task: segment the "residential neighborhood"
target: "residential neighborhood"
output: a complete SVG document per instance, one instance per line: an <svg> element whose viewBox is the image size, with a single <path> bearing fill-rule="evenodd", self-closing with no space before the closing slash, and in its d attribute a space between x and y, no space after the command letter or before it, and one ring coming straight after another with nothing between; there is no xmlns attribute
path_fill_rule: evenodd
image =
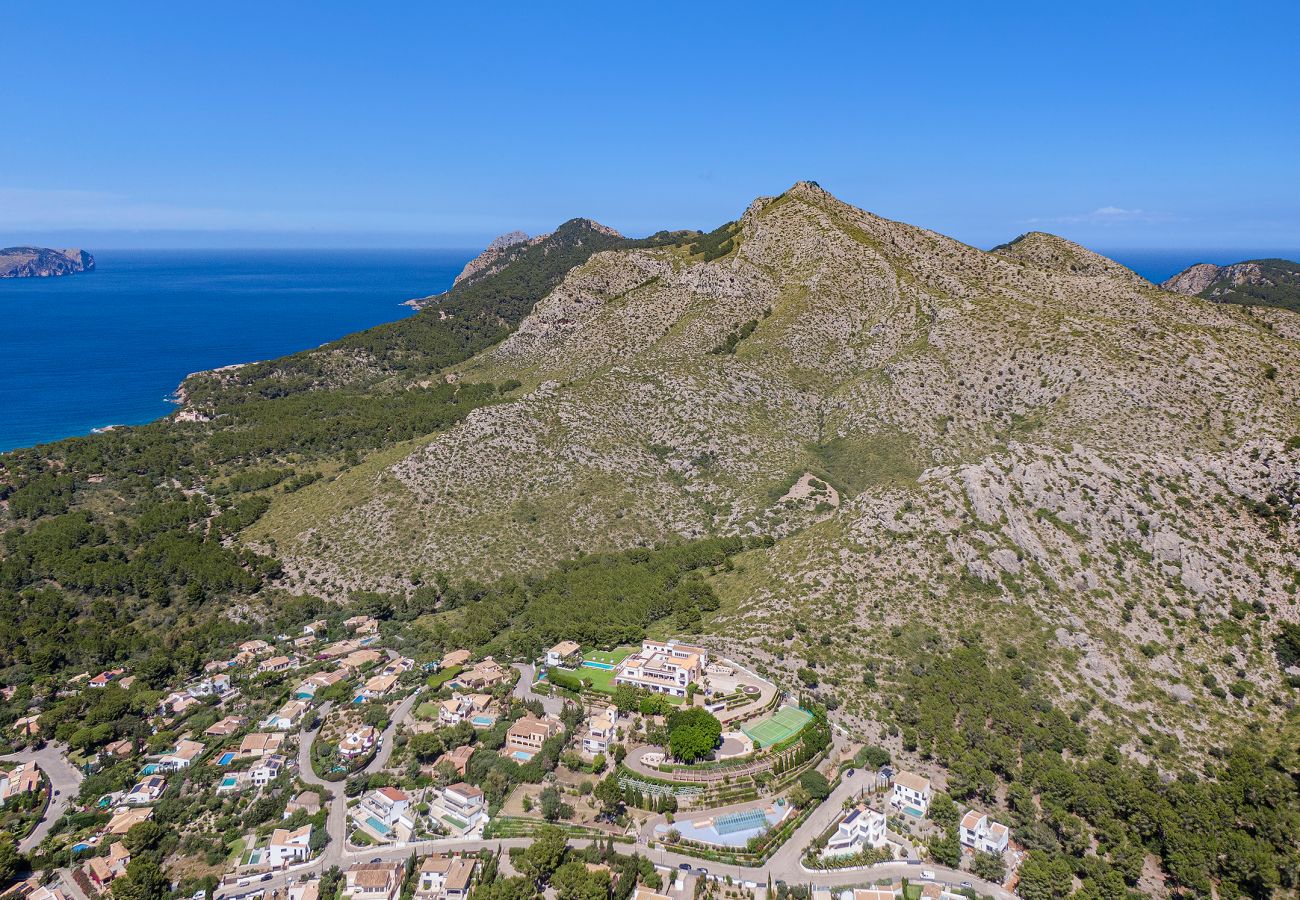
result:
<svg viewBox="0 0 1300 900"><path fill-rule="evenodd" d="M296 871L316 876L337 865L340 896L395 900L404 886L421 900L465 900L494 852L492 842L558 827L593 846L612 839L676 858L741 853L763 846L818 806L818 783L847 790L847 751L791 697L735 662L694 644L648 639L635 646L602 651L561 639L531 661L510 663L463 648L441 648L427 655L387 646L378 619L360 614L333 623L319 618L281 634L242 640L169 689L152 709L152 733L109 741L82 759L81 782L121 786L75 800L89 811L44 840L78 862L66 877L91 900L128 874L137 832L165 816L181 843L207 841L218 900L253 900L264 877L284 886L281 895L256 900L321 900L315 882L294 883ZM849 872L854 864L912 860L935 791L928 776L888 768L844 799L842 815L824 821L825 838L782 839L782 854L805 848L814 871ZM960 843L967 853L1014 858L1007 827L972 809L960 819ZM718 723L715 743L692 750L716 768L693 769L673 759L679 712ZM708 880L694 862L635 888L637 896L684 900L678 883ZM45 783L34 763L0 769L0 800L40 793ZM103 697L130 697L130 669L120 666L86 678L81 688ZM171 808L208 804L230 825L218 835L200 818L173 820ZM619 872L596 860L585 863L587 876L618 880ZM402 867L412 848L420 848L414 870Z"/></svg>

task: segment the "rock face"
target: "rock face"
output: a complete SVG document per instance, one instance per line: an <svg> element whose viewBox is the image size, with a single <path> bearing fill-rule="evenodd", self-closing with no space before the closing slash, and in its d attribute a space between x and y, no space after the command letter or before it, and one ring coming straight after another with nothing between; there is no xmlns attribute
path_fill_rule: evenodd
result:
<svg viewBox="0 0 1300 900"><path fill-rule="evenodd" d="M0 248L0 278L35 277L48 277L73 274L93 270L96 264L92 255L79 249L55 249L27 247Z"/></svg>
<svg viewBox="0 0 1300 900"><path fill-rule="evenodd" d="M1161 731L1194 748L1220 740L1216 728L1247 708L1218 687L1249 677L1267 697L1281 677L1265 664L1275 623L1300 618L1291 593L1300 581L1300 441L1300 345L1254 311L1173 296L1106 258L1050 234L1030 234L990 252L846 205L809 182L754 202L716 248L699 236L671 246L598 252L569 272L509 337L455 370L466 381L518 384L509 401L483 408L399 458L384 457L294 495L296 507L273 508L248 537L277 540L291 589L342 597L360 587L410 590L402 573L440 571L472 577L528 573L577 553L717 534L769 534L776 542L715 579L724 610L707 630L792 667L802 663L771 643L796 623L813 624L833 648L849 640L833 668L844 684L861 682L865 660L892 658L891 628L928 628L943 636L974 627L1055 661L1059 692L1111 709L1097 727L1122 723L1127 734Z"/></svg>
<svg viewBox="0 0 1300 900"><path fill-rule="evenodd" d="M516 230L499 236L491 241L483 251L466 265L454 281L453 285L472 279L479 275L496 271L498 263L508 249L527 242L531 239L525 232ZM546 237L542 235L539 239Z"/></svg>
<svg viewBox="0 0 1300 900"><path fill-rule="evenodd" d="M1161 288L1176 293L1199 297L1220 303L1232 303L1251 306L1277 307L1300 311L1300 263L1281 259L1261 259L1245 261L1225 266L1202 263L1194 265L1163 282Z"/></svg>
<svg viewBox="0 0 1300 900"><path fill-rule="evenodd" d="M1219 275L1221 267L1207 263L1199 263L1193 265L1162 283L1161 287L1168 291L1189 296L1198 296L1212 284Z"/></svg>

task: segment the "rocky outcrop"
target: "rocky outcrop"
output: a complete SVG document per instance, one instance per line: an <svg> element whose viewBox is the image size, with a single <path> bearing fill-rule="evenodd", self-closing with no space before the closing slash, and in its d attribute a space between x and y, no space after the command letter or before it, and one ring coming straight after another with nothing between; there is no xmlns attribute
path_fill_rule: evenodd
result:
<svg viewBox="0 0 1300 900"><path fill-rule="evenodd" d="M1245 261L1224 266L1201 263L1192 266L1162 283L1161 287L1170 292L1199 297L1218 303L1230 303L1250 306L1275 307L1300 311L1300 263L1282 259L1259 259Z"/></svg>
<svg viewBox="0 0 1300 900"><path fill-rule="evenodd" d="M456 285L496 270L498 262L509 248L529 242L530 238L525 232L517 230L499 236L492 240L480 254L468 262L452 284ZM543 239L546 235L540 235L535 241Z"/></svg>
<svg viewBox="0 0 1300 900"><path fill-rule="evenodd" d="M1209 263L1200 263L1193 265L1162 283L1162 289L1175 293L1191 296L1199 295L1210 286L1219 275L1220 267Z"/></svg>
<svg viewBox="0 0 1300 900"><path fill-rule="evenodd" d="M29 247L0 248L0 278L35 277L49 277L73 274L93 270L96 264L92 255L80 249L56 249Z"/></svg>

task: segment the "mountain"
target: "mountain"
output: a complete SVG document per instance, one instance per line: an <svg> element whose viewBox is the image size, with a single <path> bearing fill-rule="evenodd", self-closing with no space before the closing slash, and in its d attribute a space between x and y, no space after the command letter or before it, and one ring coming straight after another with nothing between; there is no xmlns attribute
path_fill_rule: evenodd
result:
<svg viewBox="0 0 1300 900"><path fill-rule="evenodd" d="M12 247L0 249L0 278L31 277L46 277L78 273L93 270L95 263L92 255L79 249L67 249L61 250L30 247Z"/></svg>
<svg viewBox="0 0 1300 900"><path fill-rule="evenodd" d="M1203 263L1195 264L1162 283L1161 287L1171 292L1204 298L1213 302L1281 308L1300 312L1300 263L1281 259L1261 259L1241 262L1225 266Z"/></svg>
<svg viewBox="0 0 1300 900"><path fill-rule="evenodd" d="M525 659L567 634L607 643L681 634L747 662L961 801L998 811L1030 853L1022 886L1079 878L1082 895L1266 896L1293 885L1300 814L1300 604L1300 319L1286 310L1218 303L1164 291L1116 263L1055 235L1028 233L990 252L849 206L806 181L709 232L668 232L633 241L576 218L540 239L501 241L491 260L409 318L278 360L194 375L184 383L185 407L171 420L0 456L0 631L18 638L0 647L0 677L54 694L66 675L126 662L157 690L171 673L195 671L222 640L284 630L334 603L381 614L386 632L429 654L457 645ZM31 708L32 690L0 709L0 726Z"/></svg>
<svg viewBox="0 0 1300 900"><path fill-rule="evenodd" d="M1032 233L990 252L852 208L808 182L759 200L735 223L684 243L598 253L568 272L507 338L447 372L453 382L512 384L506 400L477 408L449 429L384 453L271 509L246 535L255 548L277 548L290 589L341 597L361 588L406 592L431 571L473 577L526 574L573 554L713 535L769 535L776 543L715 580L724 609L702 629L790 674L814 658L855 684L873 659L907 663L893 633L951 635L956 625L984 628L1000 648L1041 659L1061 692L1087 705L1089 724L1147 755L1146 740L1205 750L1285 689L1281 669L1268 661L1275 621L1295 621L1294 592L1300 573L1293 516L1300 493L1297 404L1300 347L1289 324L1164 292L1118 264L1058 237ZM779 637L800 621L830 640L803 655ZM880 699L844 690L863 729L878 721Z"/></svg>

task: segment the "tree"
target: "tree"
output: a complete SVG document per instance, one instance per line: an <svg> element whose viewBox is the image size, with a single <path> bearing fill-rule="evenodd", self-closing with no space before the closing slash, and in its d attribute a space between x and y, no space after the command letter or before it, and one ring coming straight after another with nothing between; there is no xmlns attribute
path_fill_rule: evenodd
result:
<svg viewBox="0 0 1300 900"><path fill-rule="evenodd" d="M1001 883L1005 877L1005 861L1000 854L980 852L974 855L971 869L974 874L984 880L997 883Z"/></svg>
<svg viewBox="0 0 1300 900"><path fill-rule="evenodd" d="M829 797L831 790L828 780L813 768L801 775L798 782L807 794L810 800L819 802Z"/></svg>
<svg viewBox="0 0 1300 900"><path fill-rule="evenodd" d="M675 711L669 715L667 725L669 732L669 749L674 758L689 763L708 757L719 743L721 732L721 724L715 716L700 707L690 707Z"/></svg>
<svg viewBox="0 0 1300 900"><path fill-rule="evenodd" d="M624 803L624 795L615 775L611 773L599 782L594 790L594 796L601 806L603 814L612 818L618 815Z"/></svg>
<svg viewBox="0 0 1300 900"><path fill-rule="evenodd" d="M947 829L942 836L932 839L929 844L930 853L936 862L955 869L960 863L961 857L961 848L957 828L953 826Z"/></svg>
<svg viewBox="0 0 1300 900"><path fill-rule="evenodd" d="M636 710L639 704L638 690L633 686L626 684L617 684L613 692L613 703L621 713L630 713Z"/></svg>
<svg viewBox="0 0 1300 900"><path fill-rule="evenodd" d="M569 818L572 814L572 808L563 802L559 791L553 786L548 786L541 791L540 798L540 806L543 817L549 822L553 822L561 818Z"/></svg>
<svg viewBox="0 0 1300 900"><path fill-rule="evenodd" d="M128 867L126 875L115 880L112 885L112 894L115 900L161 900L169 894L169 882L156 862L147 857L137 860L133 859Z"/></svg>
<svg viewBox="0 0 1300 900"><path fill-rule="evenodd" d="M1067 860L1060 857L1052 858L1042 851L1035 850L1028 853L1018 870L1019 878L1017 893L1025 900L1058 900L1067 896L1072 889L1072 872Z"/></svg>
<svg viewBox="0 0 1300 900"><path fill-rule="evenodd" d="M602 870L589 872L585 864L578 859L565 863L558 868L551 879L551 884L555 891L558 900L606 900L610 887L609 872Z"/></svg>
<svg viewBox="0 0 1300 900"><path fill-rule="evenodd" d="M13 880L17 873L25 868L26 862L23 857L19 854L16 843L12 836L5 832L0 832L0 884L6 884Z"/></svg>
<svg viewBox="0 0 1300 900"><path fill-rule="evenodd" d="M928 808L927 815L932 821L946 829L957 824L959 817L959 810L949 795L941 792L935 794Z"/></svg>
<svg viewBox="0 0 1300 900"><path fill-rule="evenodd" d="M167 831L160 823L150 820L146 820L133 825L122 837L122 842L134 859L156 849L160 844Z"/></svg>
<svg viewBox="0 0 1300 900"><path fill-rule="evenodd" d="M545 826L536 832L531 843L521 856L517 868L519 872L540 887L544 887L561 864L566 850L566 842L564 833L560 828L553 826Z"/></svg>

